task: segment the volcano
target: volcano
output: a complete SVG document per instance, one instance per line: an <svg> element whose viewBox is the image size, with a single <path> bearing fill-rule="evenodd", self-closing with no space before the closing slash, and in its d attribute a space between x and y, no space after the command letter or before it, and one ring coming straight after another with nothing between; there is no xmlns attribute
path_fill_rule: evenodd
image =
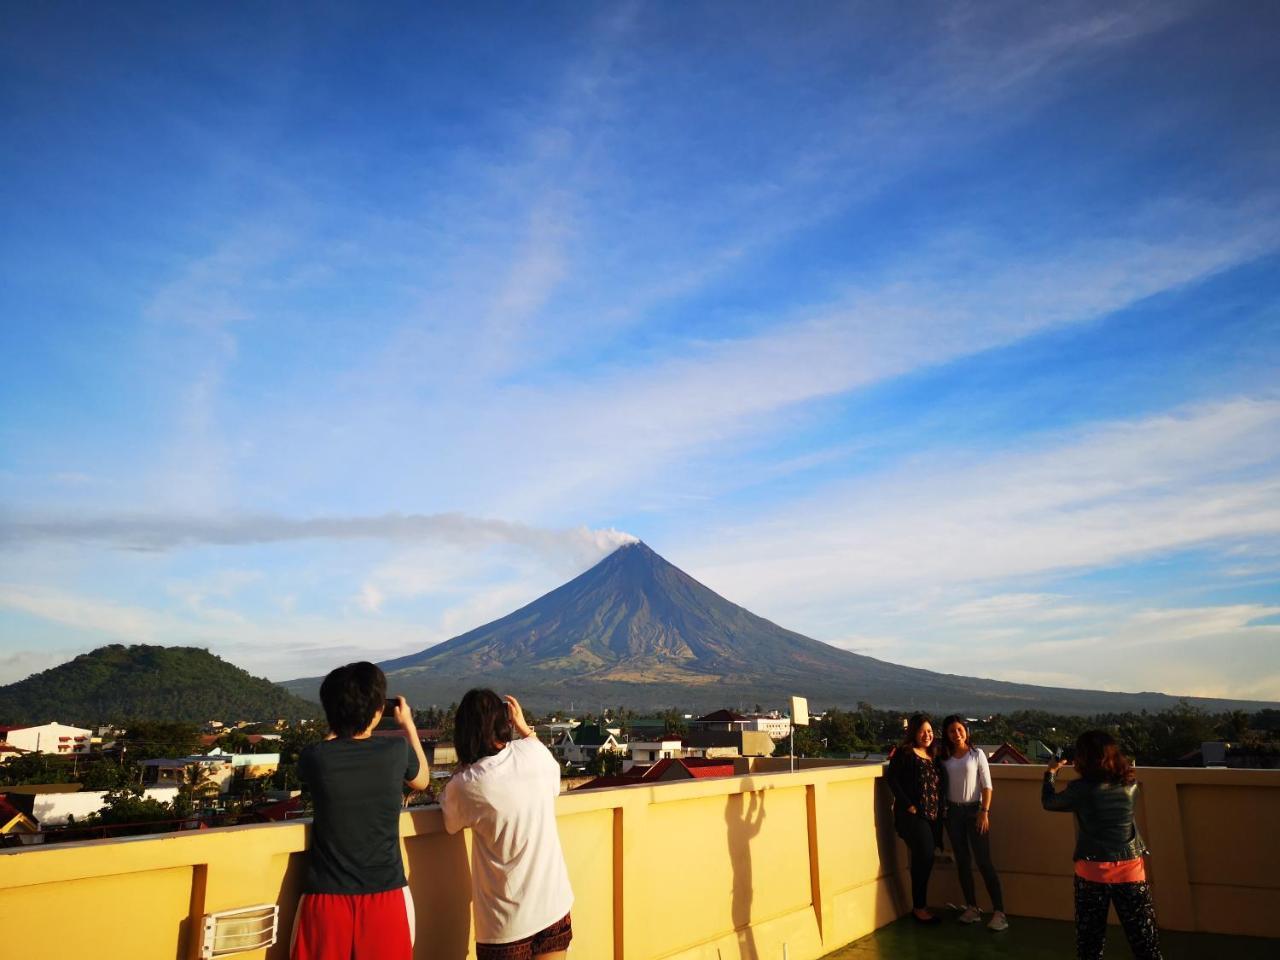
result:
<svg viewBox="0 0 1280 960"><path fill-rule="evenodd" d="M814 707L854 707L860 700L884 707L1000 712L1031 708L1071 714L1173 707L1178 698L1158 693L1131 694L1044 687L947 674L903 666L847 651L783 628L722 597L637 541L623 546L579 576L507 616L414 654L383 662L391 692L405 695L414 706L447 705L472 686L487 686L516 695L538 711L569 706L704 709L784 702L791 695L807 696ZM282 684L291 691L315 699L320 678L306 678ZM1261 703L1185 698L1213 709L1261 708Z"/></svg>

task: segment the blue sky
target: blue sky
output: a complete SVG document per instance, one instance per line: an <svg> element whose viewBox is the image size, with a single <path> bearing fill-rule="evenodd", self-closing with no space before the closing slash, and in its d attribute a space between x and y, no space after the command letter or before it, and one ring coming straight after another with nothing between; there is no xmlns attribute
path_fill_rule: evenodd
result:
<svg viewBox="0 0 1280 960"><path fill-rule="evenodd" d="M526 4L221 7L26 5L5 10L0 49L0 541L0 683L111 641L198 644L274 679L315 673L338 661L409 653L503 614L579 572L631 535L745 607L820 639L895 661L961 673L1102 688L1280 700L1280 143L1275 5L1263 4L934 4L905 13L879 4Z"/></svg>

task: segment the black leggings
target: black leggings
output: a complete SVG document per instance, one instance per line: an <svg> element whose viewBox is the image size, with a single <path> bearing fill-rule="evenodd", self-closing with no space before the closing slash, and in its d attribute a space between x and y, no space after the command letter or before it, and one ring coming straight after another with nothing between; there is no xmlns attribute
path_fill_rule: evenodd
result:
<svg viewBox="0 0 1280 960"><path fill-rule="evenodd" d="M1113 903L1132 952L1136 960L1161 960L1157 925L1149 884L1145 882L1108 884L1089 881L1077 876L1074 878L1077 952L1078 960L1102 960L1105 940L1109 905Z"/></svg>
<svg viewBox="0 0 1280 960"><path fill-rule="evenodd" d="M910 867L913 909L923 909L927 907L927 887L934 862L935 848L940 837L937 822L904 812L896 817L896 831L905 842L910 853Z"/></svg>
<svg viewBox="0 0 1280 960"><path fill-rule="evenodd" d="M955 857L958 876L966 904L972 906L977 905L972 869L971 848L995 911L1004 912L1000 881L991 859L989 834L979 833L977 829L978 804L968 805L953 805L948 812L946 827Z"/></svg>

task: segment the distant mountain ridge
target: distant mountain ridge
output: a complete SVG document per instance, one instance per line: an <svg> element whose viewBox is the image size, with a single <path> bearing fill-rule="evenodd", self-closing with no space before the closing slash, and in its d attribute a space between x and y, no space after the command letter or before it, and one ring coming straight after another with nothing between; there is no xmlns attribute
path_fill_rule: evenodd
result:
<svg viewBox="0 0 1280 960"><path fill-rule="evenodd" d="M537 708L623 706L639 709L679 706L694 709L753 703L779 704L792 694L807 696L814 707L851 707L864 700L879 707L945 709L998 712L1026 709L1081 713L1168 708L1181 699L1161 693L1117 693L1044 687L947 674L902 666L846 651L785 629L716 594L638 541L620 548L583 574L506 616L421 652L382 663L392 692L405 694L415 706L447 705L472 686L492 686L518 695ZM1212 710L1257 709L1268 703L1184 698ZM320 677L288 681L282 685L303 696L316 697Z"/></svg>
<svg viewBox="0 0 1280 960"><path fill-rule="evenodd" d="M268 680L256 677L201 648L117 644L100 648L61 665L0 688L0 724L60 722L78 723L125 722L136 720L198 722L219 718L223 721L315 718L323 715L316 704L292 694Z"/></svg>

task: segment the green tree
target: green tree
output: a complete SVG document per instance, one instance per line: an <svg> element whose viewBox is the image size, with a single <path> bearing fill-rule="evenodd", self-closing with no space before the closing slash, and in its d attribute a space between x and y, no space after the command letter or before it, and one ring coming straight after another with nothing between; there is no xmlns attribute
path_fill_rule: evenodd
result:
<svg viewBox="0 0 1280 960"><path fill-rule="evenodd" d="M52 755L32 753L15 757L0 765L0 785L9 786L50 783L68 783L77 782L75 778L76 772L74 765L69 759Z"/></svg>
<svg viewBox="0 0 1280 960"><path fill-rule="evenodd" d="M197 809L206 806L219 795L220 787L214 775L205 763L193 763L186 766L179 787L178 796L184 799L190 809Z"/></svg>
<svg viewBox="0 0 1280 960"><path fill-rule="evenodd" d="M1245 711L1235 710L1225 716L1224 720L1219 724L1218 733L1225 739L1237 743L1244 741L1250 732L1250 717Z"/></svg>
<svg viewBox="0 0 1280 960"><path fill-rule="evenodd" d="M105 798L105 805L101 810L85 818L81 825L137 824L172 819L182 814L176 814L174 808L168 804L153 798L144 797L142 788L134 786L109 792Z"/></svg>
<svg viewBox="0 0 1280 960"><path fill-rule="evenodd" d="M218 740L218 746L227 753L238 754L249 753L252 745L247 735L239 730L232 730L222 735Z"/></svg>
<svg viewBox="0 0 1280 960"><path fill-rule="evenodd" d="M93 791L118 789L138 779L137 769L131 764L123 764L107 757L94 762L86 763L82 768L80 780L85 790Z"/></svg>
<svg viewBox="0 0 1280 960"><path fill-rule="evenodd" d="M661 715L665 736L674 736L686 734L688 730L688 726L682 714L678 711L674 709L668 709Z"/></svg>
<svg viewBox="0 0 1280 960"><path fill-rule="evenodd" d="M607 750L600 750L587 763L585 769L587 773L597 776L608 776L617 775L622 772L623 756L619 752Z"/></svg>

